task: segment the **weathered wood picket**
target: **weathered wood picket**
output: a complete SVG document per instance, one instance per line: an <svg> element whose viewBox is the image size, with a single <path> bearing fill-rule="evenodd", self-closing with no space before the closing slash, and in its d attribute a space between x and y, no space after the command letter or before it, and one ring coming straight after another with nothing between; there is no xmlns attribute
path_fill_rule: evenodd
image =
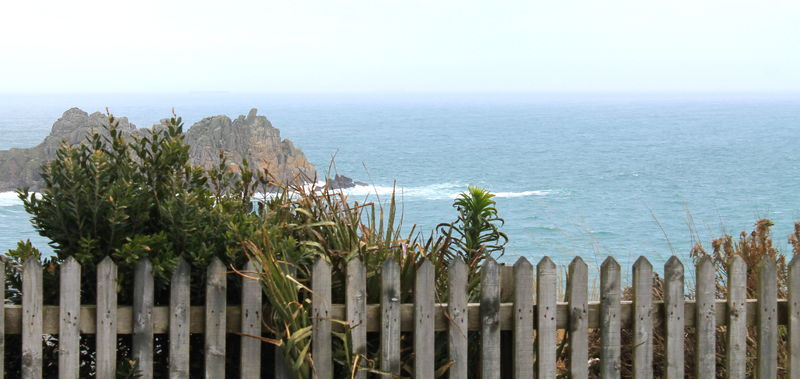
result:
<svg viewBox="0 0 800 379"><path fill-rule="evenodd" d="M746 368L747 326L755 326L757 343L756 372L760 379L778 376L778 338L788 339L787 371L791 377L800 377L800 260L796 258L789 265L788 299L778 299L776 263L766 257L758 266L758 299L746 299L746 264L739 256L731 261L726 280L728 299L717 299L715 269L710 259L701 259L695 269L696 299L685 299L684 266L675 256L664 265L663 302L652 299L654 269L644 256L632 264L632 301L622 301L621 267L611 256L600 267L600 301L589 302L588 266L578 257L569 265L564 302L558 302L557 266L546 256L535 266L522 257L510 268L489 259L481 269L480 303L467 303L467 265L457 260L448 265L448 303L436 303L434 266L423 260L416 273L413 304L401 304L401 276L399 264L389 259L382 264L379 304L367 304L367 279L363 263L354 259L346 266L346 304L331 304L331 265L319 258L312 267L312 350L315 377L333 379L332 320L346 320L350 325L353 351L379 359L381 371L401 374L401 332L413 334L413 365L408 367L418 379L435 377L436 333L446 333L450 378L466 378L469 367L480 367L481 378L501 378L501 356L511 355L513 378L556 378L556 347L561 339L569 338L566 367L571 378L587 378L590 372L588 330L600 329L599 372L603 378L620 378L623 354L630 354L635 378L653 378L655 328L663 328L666 378L684 377L684 346L695 346L695 377L715 377L717 333L725 330L725 369L729 378L744 378ZM152 265L144 260L135 268L133 306L118 306L116 288L117 266L108 257L97 266L97 305L80 305L81 267L72 257L60 266L60 306L43 305L43 268L36 259L25 262L22 275L22 305L5 305L5 317L0 317L0 357L5 356L5 334L21 334L21 361L23 378L42 378L42 335L59 334L58 363L60 378L77 378L80 364L79 343L80 334L96 334L97 373L102 379L115 377L117 334L133 335L132 352L145 378L153 377L153 334L169 334L169 377L189 378L189 349L203 348L206 378L225 377L226 334L260 335L266 332L262 324L262 293L258 283L248 277L227 275L231 271L215 259L207 269L205 306L189 305L190 266L182 260L172 274L169 306L154 306ZM261 361L262 341L242 336L238 359L242 378L266 377L276 369ZM225 299L228 280L243 280L241 306L228 306ZM479 365L468 365L468 332L480 333ZM368 351L368 333L380 333L379 351ZM190 333L204 334L205 346L189 346ZM622 328L630 330L632 338L630 349L621 345ZM685 342L685 328L694 328L696 339ZM503 330L512 331L510 344L500 343ZM259 269L252 261L243 268L250 273ZM779 336L778 325L788 326L786 336ZM501 291L502 283L512 283L513 291ZM6 274L0 261L0 278ZM5 362L0 358L0 376ZM367 378L366 370L356 377Z"/></svg>

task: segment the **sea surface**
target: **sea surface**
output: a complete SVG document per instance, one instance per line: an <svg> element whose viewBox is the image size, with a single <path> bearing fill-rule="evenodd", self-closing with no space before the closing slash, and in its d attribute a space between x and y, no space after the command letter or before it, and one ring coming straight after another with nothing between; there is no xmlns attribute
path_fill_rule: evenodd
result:
<svg viewBox="0 0 800 379"><path fill-rule="evenodd" d="M659 269L670 255L679 255L687 264L689 248L698 240L708 247L712 238L749 229L759 217L773 219L775 245L790 254L787 237L800 217L800 95L728 94L401 94L279 95L212 93L179 94L0 95L0 149L35 146L48 134L54 121L69 107L79 107L89 112L109 110L117 116L125 116L142 128L170 116L173 108L188 125L204 117L223 114L235 117L255 107L301 149L320 171L327 170L335 155L335 171L372 185L350 190L351 200L386 200L395 182L402 201L406 231L414 224L426 235L440 222L452 221L457 215L451 204L455 196L472 184L496 193L497 206L510 239L502 261L511 263L521 256L536 261L547 254L561 265L579 254L594 268L609 254L626 266L643 254ZM13 193L0 193L0 252L14 247L18 241L30 238L37 247L47 250L47 242L32 229L27 215Z"/></svg>

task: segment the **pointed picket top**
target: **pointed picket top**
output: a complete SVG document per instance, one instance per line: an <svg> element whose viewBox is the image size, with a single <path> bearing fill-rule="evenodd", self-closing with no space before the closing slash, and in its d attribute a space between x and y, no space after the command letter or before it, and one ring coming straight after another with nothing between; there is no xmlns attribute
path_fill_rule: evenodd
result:
<svg viewBox="0 0 800 379"><path fill-rule="evenodd" d="M683 263L680 260L680 259L673 255L666 261L665 266L665 276L672 274L676 274L680 273L682 276L684 269ZM683 279L681 276L681 280Z"/></svg>
<svg viewBox="0 0 800 379"><path fill-rule="evenodd" d="M517 271L521 269L528 268L532 268L533 267L531 263L524 257L520 257L515 263L513 266L514 270Z"/></svg>
<svg viewBox="0 0 800 379"><path fill-rule="evenodd" d="M549 256L544 256L539 262L537 265L537 269L538 271L549 270L555 270L556 266Z"/></svg>
<svg viewBox="0 0 800 379"><path fill-rule="evenodd" d="M448 263L448 271L451 271L457 268L459 268L466 269L466 265L462 259L460 258L455 258Z"/></svg>
<svg viewBox="0 0 800 379"><path fill-rule="evenodd" d="M634 262L633 267L633 269L636 270L643 269L647 269L652 270L652 265L646 257L642 256L641 256Z"/></svg>
<svg viewBox="0 0 800 379"><path fill-rule="evenodd" d="M768 256L764 256L760 261L757 266L760 269L775 270L776 265L775 261L772 257Z"/></svg>
<svg viewBox="0 0 800 379"><path fill-rule="evenodd" d="M608 256L602 263L601 266L601 270L615 270L619 271L620 270L620 266L616 259L615 260L612 256Z"/></svg>
<svg viewBox="0 0 800 379"><path fill-rule="evenodd" d="M315 260L313 264L313 272L316 272L321 269L325 269L330 270L330 263L325 259L322 256L318 256Z"/></svg>
<svg viewBox="0 0 800 379"><path fill-rule="evenodd" d="M700 258L696 264L696 271L698 274L702 273L708 275L715 275L715 269L712 258L706 255Z"/></svg>
<svg viewBox="0 0 800 379"><path fill-rule="evenodd" d="M75 256L70 256L60 265L63 267L71 269L77 268L81 267L80 263L73 257Z"/></svg>
<svg viewBox="0 0 800 379"><path fill-rule="evenodd" d="M395 268L399 269L399 264L391 257L387 257L382 264L382 272L385 271Z"/></svg>
<svg viewBox="0 0 800 379"><path fill-rule="evenodd" d="M789 279L788 297L789 319L788 326L789 342L787 345L789 346L788 373L787 377L795 378L800 376L800 263L799 255L795 255L789 263Z"/></svg>
<svg viewBox="0 0 800 379"><path fill-rule="evenodd" d="M23 270L34 270L38 269L40 270L42 269L42 265L40 261L37 257L32 256L25 260L23 264Z"/></svg>
<svg viewBox="0 0 800 379"><path fill-rule="evenodd" d="M800 254L795 254L791 260L790 261L788 265L791 268L800 265ZM742 258L737 255L737 257Z"/></svg>
<svg viewBox="0 0 800 379"><path fill-rule="evenodd" d="M731 260L730 265L731 268L728 269L728 273L734 271L733 267L739 268L740 267L744 267L745 273L746 276L747 274L747 262L745 262L741 255L735 254ZM791 262L790 261L789 266L792 266L797 259L800 255L795 255Z"/></svg>
<svg viewBox="0 0 800 379"><path fill-rule="evenodd" d="M148 276L152 276L152 264L150 260L146 258L143 258L137 262L135 268L135 272L140 272L138 271L142 270L141 272Z"/></svg>
<svg viewBox="0 0 800 379"><path fill-rule="evenodd" d="M190 271L190 266L188 262L183 258L181 257L176 265L173 272L173 278L179 275L185 275L189 273Z"/></svg>
<svg viewBox="0 0 800 379"><path fill-rule="evenodd" d="M245 265L244 268L247 274L252 277L257 277L260 272L261 268L261 267L260 263L256 260L252 259L249 259Z"/></svg>
<svg viewBox="0 0 800 379"><path fill-rule="evenodd" d="M582 258L578 256L576 256L570 263L568 267L571 270L575 268L579 268L580 267L588 270L588 266Z"/></svg>
<svg viewBox="0 0 800 379"><path fill-rule="evenodd" d="M105 258L101 260L101 261L98 265L98 267L112 267L116 264L110 256L105 256Z"/></svg>
<svg viewBox="0 0 800 379"><path fill-rule="evenodd" d="M357 257L354 257L347 262L346 268L348 272L355 272L351 270L358 270L362 269L363 265L362 261Z"/></svg>
<svg viewBox="0 0 800 379"><path fill-rule="evenodd" d="M226 268L224 264L217 256L213 257L209 265L208 266L208 270L216 272L220 271L224 271L227 269Z"/></svg>
<svg viewBox="0 0 800 379"><path fill-rule="evenodd" d="M420 272L427 272L427 270L431 270L431 272L434 268L432 263L427 258L423 258L422 261L417 270L417 275L421 275Z"/></svg>
<svg viewBox="0 0 800 379"><path fill-rule="evenodd" d="M739 255L735 255L731 260L728 267L727 287L728 291L727 302L728 309L727 316L728 330L745 330L747 315L746 305L747 290L746 286L747 278L747 265L743 258ZM747 333L726 333L726 350L725 369L730 378L745 378L746 368Z"/></svg>
<svg viewBox="0 0 800 379"><path fill-rule="evenodd" d="M486 257L483 264L483 267L496 266L498 265L495 259L491 257Z"/></svg>

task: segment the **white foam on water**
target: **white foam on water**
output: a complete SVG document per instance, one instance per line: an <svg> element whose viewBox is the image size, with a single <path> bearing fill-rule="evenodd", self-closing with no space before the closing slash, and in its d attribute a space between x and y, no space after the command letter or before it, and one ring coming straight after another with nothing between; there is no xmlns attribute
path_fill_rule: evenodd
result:
<svg viewBox="0 0 800 379"><path fill-rule="evenodd" d="M498 192L494 195L499 198L514 198L518 197L539 196L546 196L551 194L553 192L550 190L530 190L532 191L512 192Z"/></svg>
<svg viewBox="0 0 800 379"><path fill-rule="evenodd" d="M412 187L405 187L399 186L396 188L389 186L381 186L361 185L342 190L344 193L350 196L390 196L394 190L397 197L410 198L419 198L429 200L455 199L463 192L467 190L466 185L456 183L440 183L431 185ZM547 196L553 192L550 190L528 190L530 191L510 192L494 192L495 197L500 198L511 198L535 196Z"/></svg>
<svg viewBox="0 0 800 379"><path fill-rule="evenodd" d="M12 191L6 192L0 192L0 207L5 207L18 206L22 205L22 201L18 198L17 193Z"/></svg>

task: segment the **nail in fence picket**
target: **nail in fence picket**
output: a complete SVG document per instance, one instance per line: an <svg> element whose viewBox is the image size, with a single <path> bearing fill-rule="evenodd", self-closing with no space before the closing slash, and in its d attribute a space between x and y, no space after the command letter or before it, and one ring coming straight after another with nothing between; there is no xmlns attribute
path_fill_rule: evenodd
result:
<svg viewBox="0 0 800 379"><path fill-rule="evenodd" d="M460 378L467 377L468 373L468 366L467 362L468 352L468 321L467 268L465 263L460 259L455 259L448 265L448 317L449 321L448 326L448 339L449 355L453 363L449 371L453 377Z"/></svg>
<svg viewBox="0 0 800 379"><path fill-rule="evenodd" d="M601 304L601 344L600 369L602 378L619 378L621 374L621 316L620 312L621 304L620 281L621 274L619 265L613 257L609 257L602 263L600 272Z"/></svg>
<svg viewBox="0 0 800 379"><path fill-rule="evenodd" d="M37 258L31 257L23 264L22 293L22 362L21 373L23 379L42 378L42 353L43 279L42 266Z"/></svg>
<svg viewBox="0 0 800 379"><path fill-rule="evenodd" d="M332 359L331 330L331 270L330 264L321 257L318 257L312 268L312 354L314 358L313 363L314 371L319 379L332 379L333 375Z"/></svg>
<svg viewBox="0 0 800 379"><path fill-rule="evenodd" d="M479 304L469 304L467 265L457 259L449 264L446 303L437 305L435 269L431 261L418 262L413 285L413 304L402 304L401 266L390 258L383 262L380 276L380 304L367 304L366 272L361 261L353 260L347 264L345 290L346 305L331 303L332 267L320 257L311 267L311 345L314 378L333 379L332 320L348 320L354 348L364 357L377 358L379 369L396 375L410 369L417 378L432 378L437 373L436 352L447 351L450 377L466 377L470 367L478 367L482 378L500 378L503 359L511 357L513 378L527 378L547 378L556 376L556 345L567 338L566 369L573 378L588 378L589 369L588 330L599 329L601 359L598 365L602 377L620 377L622 354L632 354L634 378L652 378L655 325L664 329L665 377L682 377L684 372L684 345L693 344L696 364L691 368L697 377L715 377L717 330L725 331L725 368L729 378L742 378L746 375L747 328L757 331L754 374L761 378L778 376L778 325L788 325L786 368L790 377L797 377L800 367L800 257L789 263L788 299L778 299L778 274L775 260L766 257L753 269L758 275L756 299L746 300L747 265L741 257L734 257L728 265L728 277L719 280L727 286L726 300L717 300L717 281L714 263L706 257L697 261L695 300L684 299L684 265L673 256L664 267L664 302L652 300L654 269L643 256L632 267L632 302L621 301L621 268L611 256L600 265L600 302L588 302L588 266L578 257L568 267L565 303L558 303L557 266L545 256L536 267L536 281L531 264L524 258L517 260L508 284L514 288L502 290L501 265L489 258L480 269ZM97 305L80 305L81 266L71 257L60 266L59 305L43 305L43 267L37 259L29 259L22 265L22 306L7 304L0 325L6 331L0 339L0 351L4 351L5 334L21 334L21 371L24 378L42 378L44 365L42 353L43 335L59 334L58 377L77 378L80 371L80 334L96 334L96 368L98 378L112 378L116 376L117 335L133 335L132 355L144 377L153 377L153 334L169 334L169 350L156 353L169 355L169 377L189 378L190 348L203 349L206 377L224 377L227 333L241 333L238 364L241 378L275 374L261 359L262 341L253 337L268 331L262 324L262 295L256 262L248 262L243 268L241 306L227 306L227 269L217 258L206 269L206 305L192 306L189 301L191 267L182 259L172 273L169 306L154 306L153 267L146 259L134 266L133 306L117 306L117 285L117 265L107 256L97 267L96 287ZM468 362L468 331L480 332L479 362ZM413 333L413 366L404 361L401 332ZM367 352L367 332L380 334L379 352ZM204 333L205 347L190 346L189 333ZM436 350L435 332L447 333L447 350ZM512 331L512 342L506 346L500 343L500 330ZM631 345L621 346L621 330L631 330ZM695 329L693 340L686 341L685 327ZM366 371L359 370L357 377L366 377ZM0 261L0 277L6 273Z"/></svg>
<svg viewBox="0 0 800 379"><path fill-rule="evenodd" d="M653 337L652 304L653 275L652 266L648 260L644 257L640 257L633 265L633 303L634 307L633 322L633 363L634 377L644 379L653 377Z"/></svg>
<svg viewBox="0 0 800 379"><path fill-rule="evenodd" d="M152 316L154 304L154 284L152 264L149 260L145 259L137 264L135 269L134 276L133 319L133 333L132 354L142 378L149 379L153 377L153 337L154 333Z"/></svg>
<svg viewBox="0 0 800 379"><path fill-rule="evenodd" d="M513 318L514 322L513 327L513 360L514 364L513 373L515 379L534 378L533 326L534 320L533 288L534 284L533 273L533 267L529 261L522 256L514 265L514 309Z"/></svg>
<svg viewBox="0 0 800 379"><path fill-rule="evenodd" d="M789 319L788 323L789 337L789 354L788 371L789 377L794 378L800 377L800 255L795 255L789 265L789 278L788 309Z"/></svg>
<svg viewBox="0 0 800 379"><path fill-rule="evenodd" d="M241 332L243 335L240 342L240 378L244 379L251 378L257 378L261 376L261 341L247 335L260 337L262 328L262 293L258 279L258 273L261 267L255 262L249 260L245 267L244 277L242 275L241 310Z"/></svg>
<svg viewBox="0 0 800 379"><path fill-rule="evenodd" d="M777 378L777 340L778 336L777 329L777 273L775 261L765 256L758 266L758 321L757 378Z"/></svg>
<svg viewBox="0 0 800 379"><path fill-rule="evenodd" d="M226 307L227 303L226 292L227 286L225 266L216 256L208 266L206 278L206 302L205 325L205 375L207 379L223 378L225 374L226 332Z"/></svg>
<svg viewBox="0 0 800 379"><path fill-rule="evenodd" d="M170 284L170 307L169 342L169 374L171 379L188 379L190 376L190 362L189 358L190 348L190 277L191 269L189 264L183 259L181 259L173 272Z"/></svg>
<svg viewBox="0 0 800 379"><path fill-rule="evenodd" d="M665 331L666 377L671 378L680 378L684 377L684 328L685 324L684 311L685 307L684 292L684 267L677 257L673 256L665 263L664 276L664 295Z"/></svg>
<svg viewBox="0 0 800 379"><path fill-rule="evenodd" d="M728 265L728 297L727 301L728 311L727 320L726 367L726 371L729 378L745 378L746 374L747 312L746 302L747 294L747 267L744 259L740 256L735 256Z"/></svg>
<svg viewBox="0 0 800 379"><path fill-rule="evenodd" d="M4 378L5 367L4 362L5 364L5 332L0 333L0 379ZM5 283L6 281L6 267L4 261L0 260L0 282ZM4 314L0 319L0 331L5 331L5 319ZM5 304L5 290L0 291L0 304Z"/></svg>
<svg viewBox="0 0 800 379"><path fill-rule="evenodd" d="M499 323L500 309L500 285L499 266L492 258L488 258L485 262L481 269L480 310L481 330L481 378L490 379L495 378L500 379L500 360L501 356L500 345L500 327Z"/></svg>
<svg viewBox="0 0 800 379"><path fill-rule="evenodd" d="M430 260L424 259L417 269L414 290L414 317L415 321L414 340L414 368L415 378L433 379L435 371L434 363L434 356L435 352L434 347L435 342L434 337L434 329L435 283L434 268Z"/></svg>
<svg viewBox="0 0 800 379"><path fill-rule="evenodd" d="M588 378L588 281L588 267L580 257L575 257L569 266L568 275L567 295L568 305L569 335L568 335L570 347L568 365L570 377L575 379Z"/></svg>
<svg viewBox="0 0 800 379"><path fill-rule="evenodd" d="M116 290L117 274L117 267L111 258L106 256L97 267L97 296L96 331L96 373L98 378L116 378L117 339L117 294Z"/></svg>
<svg viewBox="0 0 800 379"><path fill-rule="evenodd" d="M402 362L400 358L401 350L401 329L400 320L401 290L400 267L394 260L388 258L383 262L381 273L382 277L381 290L381 318L380 353L380 367L382 371L399 376Z"/></svg>
<svg viewBox="0 0 800 379"><path fill-rule="evenodd" d="M556 266L549 257L544 257L537 265L536 291L537 301L537 368L538 378L543 379L555 379L556 375L556 335L557 331L556 324Z"/></svg>
<svg viewBox="0 0 800 379"><path fill-rule="evenodd" d="M68 257L60 268L60 286L59 313L60 317L58 345L59 349L58 356L59 378L64 379L78 378L79 374L80 354L79 342L80 334L80 285L81 267L74 257Z"/></svg>
<svg viewBox="0 0 800 379"><path fill-rule="evenodd" d="M346 296L347 316L347 320L350 330L353 356L362 362L358 367L363 367L366 356L366 345L367 341L366 326L366 277L365 268L362 262L357 258L349 261L347 265ZM356 379L366 379L366 372L357 368Z"/></svg>

